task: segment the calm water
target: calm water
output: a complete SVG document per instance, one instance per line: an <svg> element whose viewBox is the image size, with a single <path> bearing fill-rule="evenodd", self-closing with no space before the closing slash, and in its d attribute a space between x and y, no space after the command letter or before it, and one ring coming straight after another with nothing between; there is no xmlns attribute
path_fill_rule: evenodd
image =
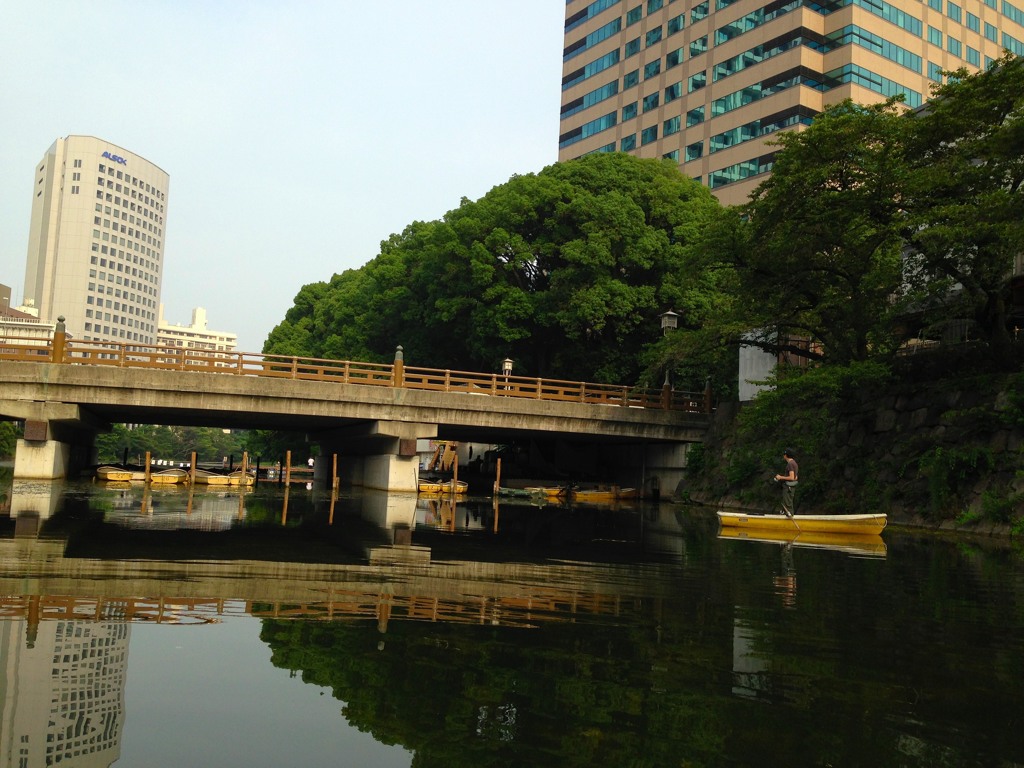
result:
<svg viewBox="0 0 1024 768"><path fill-rule="evenodd" d="M471 500L454 506L383 494L329 496L267 484L248 494L14 482L0 477L0 496L10 513L0 517L1 766L559 766L1016 766L1024 764L1024 556L1005 542L958 540L891 528L880 539L813 546L720 538L713 512L666 505L569 509Z"/></svg>

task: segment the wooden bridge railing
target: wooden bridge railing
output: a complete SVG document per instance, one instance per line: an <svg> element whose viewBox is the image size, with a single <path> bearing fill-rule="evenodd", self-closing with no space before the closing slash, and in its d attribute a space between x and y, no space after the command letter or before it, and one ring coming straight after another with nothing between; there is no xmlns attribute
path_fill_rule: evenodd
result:
<svg viewBox="0 0 1024 768"><path fill-rule="evenodd" d="M401 360L386 364L240 352L227 352L171 346L77 340L62 342L46 337L0 340L0 361L47 362L145 369L193 371L230 375L254 376L392 387L473 395L581 403L593 405L710 412L709 392L698 393L486 373L445 370L406 366Z"/></svg>

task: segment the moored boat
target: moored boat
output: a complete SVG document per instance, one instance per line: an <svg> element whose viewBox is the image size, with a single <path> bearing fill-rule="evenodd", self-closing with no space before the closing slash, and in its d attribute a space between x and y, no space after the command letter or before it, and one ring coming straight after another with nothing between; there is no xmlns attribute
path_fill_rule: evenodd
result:
<svg viewBox="0 0 1024 768"><path fill-rule="evenodd" d="M126 482L134 480L144 480L145 476L143 472L115 466L111 465L104 465L97 468L95 474L97 479L102 481L117 482Z"/></svg>
<svg viewBox="0 0 1024 768"><path fill-rule="evenodd" d="M885 514L819 515L798 515L791 517L785 515L769 514L764 515L738 512L718 511L718 517L722 527L729 527L754 530L790 531L796 533L840 533L866 535L879 535L886 526L887 518Z"/></svg>
<svg viewBox="0 0 1024 768"><path fill-rule="evenodd" d="M531 494L537 496L552 500L562 499L568 496L570 490L565 486L531 486L524 489Z"/></svg>
<svg viewBox="0 0 1024 768"><path fill-rule="evenodd" d="M150 476L151 482L155 484L172 484L183 483L188 480L188 471L180 468L169 468L156 472L152 472Z"/></svg>
<svg viewBox="0 0 1024 768"><path fill-rule="evenodd" d="M427 495L460 495L468 492L468 483L464 481L444 480L419 480L418 485L419 493Z"/></svg>
<svg viewBox="0 0 1024 768"><path fill-rule="evenodd" d="M616 487L610 488L584 489L573 489L571 497L573 501L583 503L604 503L622 500L635 499L637 498L638 493L636 488L626 487L622 488Z"/></svg>
<svg viewBox="0 0 1024 768"><path fill-rule="evenodd" d="M251 470L244 473L240 470L236 470L228 474L228 484L234 486L249 486L255 484L255 474Z"/></svg>
<svg viewBox="0 0 1024 768"><path fill-rule="evenodd" d="M226 486L231 484L231 478L227 475L216 473L198 468L195 468L194 483L197 485L221 485Z"/></svg>

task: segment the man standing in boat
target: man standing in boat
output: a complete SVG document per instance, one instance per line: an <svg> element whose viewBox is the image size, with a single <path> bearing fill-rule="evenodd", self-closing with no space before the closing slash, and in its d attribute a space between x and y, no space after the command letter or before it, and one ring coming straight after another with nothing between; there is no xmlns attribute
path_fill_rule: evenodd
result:
<svg viewBox="0 0 1024 768"><path fill-rule="evenodd" d="M784 449L783 457L786 462L786 474L775 474L775 481L781 483L782 489L782 513L791 518L794 513L794 489L798 485L799 473L799 468L794 456L791 448Z"/></svg>

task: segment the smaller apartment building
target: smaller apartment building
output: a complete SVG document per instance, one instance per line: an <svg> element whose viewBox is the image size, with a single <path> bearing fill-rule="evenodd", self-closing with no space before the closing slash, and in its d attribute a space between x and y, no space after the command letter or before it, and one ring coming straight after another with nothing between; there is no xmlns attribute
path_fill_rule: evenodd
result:
<svg viewBox="0 0 1024 768"><path fill-rule="evenodd" d="M163 316L163 308L161 304L158 328L158 341L159 345L174 346L189 349L206 350L224 352L235 352L237 345L237 336L236 332L209 330L205 308L199 307L193 309L190 325L177 325L166 322Z"/></svg>

